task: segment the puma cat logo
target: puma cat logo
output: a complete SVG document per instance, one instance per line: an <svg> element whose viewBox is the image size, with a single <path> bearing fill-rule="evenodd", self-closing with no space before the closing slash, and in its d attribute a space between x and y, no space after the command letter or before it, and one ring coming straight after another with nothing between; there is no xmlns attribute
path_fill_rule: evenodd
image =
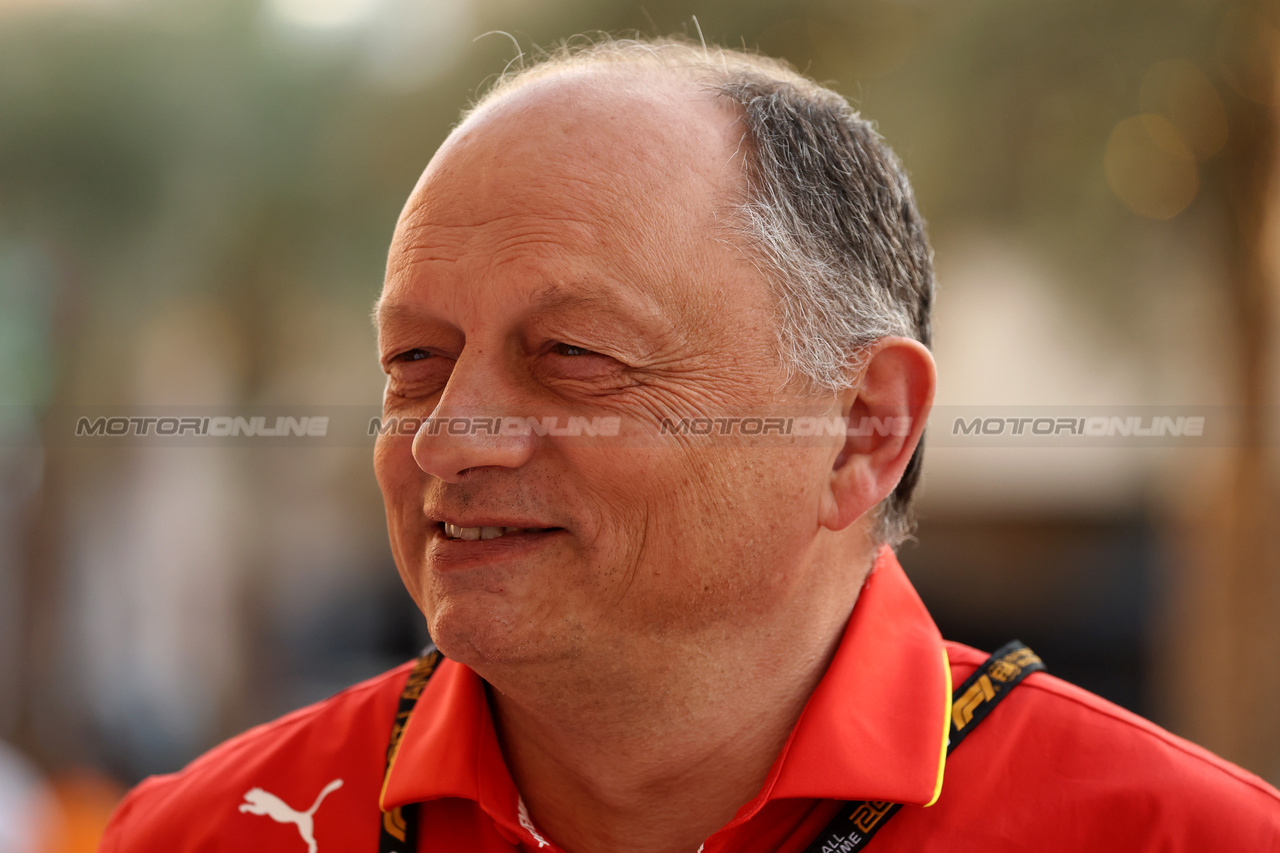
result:
<svg viewBox="0 0 1280 853"><path fill-rule="evenodd" d="M309 853L317 853L317 844L314 838L313 816L326 796L343 785L343 780L339 778L329 783L321 790L312 806L305 812L296 811L275 795L256 787L247 792L244 796L246 802L238 806L241 813L270 816L275 822L295 824L308 848Z"/></svg>

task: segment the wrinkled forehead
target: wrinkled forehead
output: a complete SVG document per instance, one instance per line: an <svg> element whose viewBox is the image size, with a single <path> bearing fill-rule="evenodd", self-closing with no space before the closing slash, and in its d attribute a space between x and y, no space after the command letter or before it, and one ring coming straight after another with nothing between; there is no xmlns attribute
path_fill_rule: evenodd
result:
<svg viewBox="0 0 1280 853"><path fill-rule="evenodd" d="M739 120L733 110L686 75L664 70L622 66L565 70L519 86L483 104L452 133L433 158L406 205L400 221L400 230L473 225L506 216L586 219L648 233L665 243L714 223L739 196L742 182Z"/></svg>

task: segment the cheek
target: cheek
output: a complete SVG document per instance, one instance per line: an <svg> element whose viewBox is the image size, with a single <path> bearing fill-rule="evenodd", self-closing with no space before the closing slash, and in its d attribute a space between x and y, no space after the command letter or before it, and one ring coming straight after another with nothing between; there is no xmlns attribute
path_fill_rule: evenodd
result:
<svg viewBox="0 0 1280 853"><path fill-rule="evenodd" d="M412 456L412 437L388 434L377 437L374 453L374 470L389 516L400 511L401 506L411 493L419 491L425 476Z"/></svg>
<svg viewBox="0 0 1280 853"><path fill-rule="evenodd" d="M738 448L709 451L689 473L683 492L684 515L700 526L701 542L708 563L720 566L725 575L721 580L732 585L745 584L762 592L785 580L786 567L794 562L817 528L821 455L795 447Z"/></svg>
<svg viewBox="0 0 1280 853"><path fill-rule="evenodd" d="M412 437L392 436L379 436L375 445L374 460L375 475L383 496L391 550L402 579L415 599L421 604L419 592L412 577L424 546L422 506L423 474L414 461L410 451Z"/></svg>
<svg viewBox="0 0 1280 853"><path fill-rule="evenodd" d="M724 456L713 449L674 445L662 448L638 448L601 457L591 471L585 469L582 482L592 484L589 505L605 509L593 563L612 567L634 596L645 589L659 598L669 596L684 599L700 590L707 575L718 573L717 563L725 556L727 535L725 519L742 509L736 482L723 467Z"/></svg>
<svg viewBox="0 0 1280 853"><path fill-rule="evenodd" d="M738 513L743 522L768 533L770 538L781 538L788 549L799 538L809 538L817 527L821 489L824 479L826 453L822 448L779 446L752 450L746 454L733 474L733 489L737 495Z"/></svg>

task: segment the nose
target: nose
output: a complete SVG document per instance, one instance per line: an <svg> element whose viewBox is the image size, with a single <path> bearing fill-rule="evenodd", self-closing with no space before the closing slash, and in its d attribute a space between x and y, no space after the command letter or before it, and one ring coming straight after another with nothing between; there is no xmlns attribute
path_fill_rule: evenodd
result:
<svg viewBox="0 0 1280 853"><path fill-rule="evenodd" d="M447 482L460 482L475 470L487 467L518 468L525 464L534 453L536 438L530 431L510 430L512 422L529 414L523 411L509 379L503 376L501 367L480 353L470 354L464 352L455 365L440 399L430 417L422 423L412 442L412 456L422 471ZM503 430L504 421L509 429Z"/></svg>

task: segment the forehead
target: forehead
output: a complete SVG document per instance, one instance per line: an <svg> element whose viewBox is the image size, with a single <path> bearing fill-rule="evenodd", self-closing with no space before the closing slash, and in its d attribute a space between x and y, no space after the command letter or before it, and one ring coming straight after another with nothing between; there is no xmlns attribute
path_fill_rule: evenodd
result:
<svg viewBox="0 0 1280 853"><path fill-rule="evenodd" d="M607 68L565 71L524 85L481 107L449 137L428 166L403 211L393 241L384 298L420 279L426 269L481 277L499 270L518 270L534 288L547 286L540 274L551 278L599 275L629 284L639 275L651 286L676 289L678 281L715 279L715 267L733 263L737 253L727 247L726 214L741 188L738 117L691 81L665 71Z"/></svg>

